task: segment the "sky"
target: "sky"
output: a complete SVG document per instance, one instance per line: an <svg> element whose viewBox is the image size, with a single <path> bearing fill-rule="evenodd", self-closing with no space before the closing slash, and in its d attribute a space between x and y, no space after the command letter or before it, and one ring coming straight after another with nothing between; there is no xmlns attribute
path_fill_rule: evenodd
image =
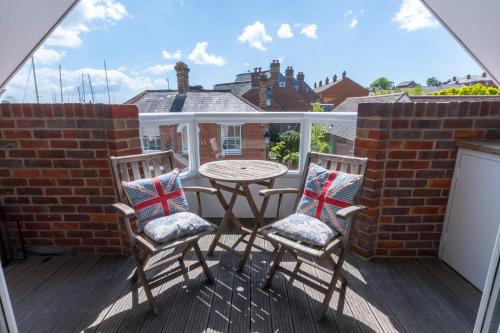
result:
<svg viewBox="0 0 500 333"><path fill-rule="evenodd" d="M190 85L200 84L206 89L211 89L213 84L233 81L236 74L249 71L256 67L267 69L273 59L280 59L282 72L287 65L305 73L305 81L312 86L315 82L345 71L350 78L366 87L378 77L384 76L395 82L410 80L423 84L428 77L434 76L443 81L455 76L481 73L479 66L417 0L286 0L254 0L250 1L222 0L201 1L196 0L82 0L36 52L34 56L39 92L41 102L60 102L58 65L62 68L63 102L78 102L78 86L82 95L84 85L87 102L90 94L89 75L96 102L108 102L103 63L105 59L112 103L123 103L145 89L176 89L175 62L184 60L190 68ZM36 98L31 69L31 63L27 63L10 82L2 98L8 97L17 102L35 102Z"/></svg>

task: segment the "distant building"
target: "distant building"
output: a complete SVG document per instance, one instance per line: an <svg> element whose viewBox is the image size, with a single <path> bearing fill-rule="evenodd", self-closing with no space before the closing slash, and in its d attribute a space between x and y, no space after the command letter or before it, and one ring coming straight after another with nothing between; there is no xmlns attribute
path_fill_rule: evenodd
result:
<svg viewBox="0 0 500 333"><path fill-rule="evenodd" d="M336 106L340 104L347 98L351 97L368 96L369 90L347 77L346 72L344 71L340 80L337 79L337 75L333 75L332 80L327 77L325 80L325 84L321 81L317 84L316 82L314 85L315 89L314 90L319 96L321 101L325 103L332 104Z"/></svg>
<svg viewBox="0 0 500 333"><path fill-rule="evenodd" d="M476 75L471 75L469 74L465 76L461 77L458 77L454 76L451 80L447 81L452 84L467 86L478 84L481 84L485 86L490 86L497 87L497 86L491 77L489 77L484 71L482 74Z"/></svg>
<svg viewBox="0 0 500 333"><path fill-rule="evenodd" d="M214 85L214 90L228 90L241 97L263 110L268 111L307 111L311 109L311 104L317 101L319 97L309 85L305 81L305 76L303 72L298 72L296 77L294 77L294 67L288 66L285 71L285 76L280 71L280 64L279 60L273 60L270 65L270 69L264 71L260 68L254 68L253 72L238 74L234 82L224 83Z"/></svg>
<svg viewBox="0 0 500 333"><path fill-rule="evenodd" d="M414 88L420 85L415 82L416 81L402 81L396 85L396 88L401 89L407 88L408 89Z"/></svg>
<svg viewBox="0 0 500 333"><path fill-rule="evenodd" d="M203 90L201 86L189 86L189 68L184 62L178 62L175 67L177 74L178 90L146 90L129 100L125 104L136 104L140 113L154 113L167 112L171 113L190 112L252 112L256 113L263 110L228 90L223 91ZM234 159L265 159L266 154L265 150L264 135L266 131L266 125L258 123L236 124L225 124L208 123L199 125L200 147L200 162L203 163L219 159L229 158ZM189 137L186 123L159 125L155 124L147 125L141 125L141 140L143 151L147 152L165 150L173 150L178 165L181 169L188 166L188 155Z"/></svg>

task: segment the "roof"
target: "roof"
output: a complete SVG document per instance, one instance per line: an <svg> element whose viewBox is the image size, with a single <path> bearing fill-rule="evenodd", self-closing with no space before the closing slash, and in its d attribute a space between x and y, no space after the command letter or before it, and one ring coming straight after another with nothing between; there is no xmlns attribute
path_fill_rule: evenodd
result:
<svg viewBox="0 0 500 333"><path fill-rule="evenodd" d="M229 90L235 94L241 96L248 92L251 88L251 72L246 72L244 73L237 74L234 82L231 82L216 84L213 86L214 90ZM280 83L284 84L286 82L286 78L281 72L278 79ZM299 86L299 82L294 76L292 79L292 84L295 88ZM270 70L265 70L260 72L263 74L269 79L270 77ZM313 91L313 89L304 81L304 87L306 91Z"/></svg>
<svg viewBox="0 0 500 333"><path fill-rule="evenodd" d="M337 80L338 81L331 82L320 87L315 88L314 91L319 94L320 93L332 87L346 82L349 81L368 91L369 90L359 84L353 80L347 77L346 78Z"/></svg>
<svg viewBox="0 0 500 333"><path fill-rule="evenodd" d="M331 111L334 112L357 112L358 106L361 103L387 103L406 102L410 102L410 99L406 93L395 93L397 94L392 94L372 96L353 97L349 97Z"/></svg>
<svg viewBox="0 0 500 333"><path fill-rule="evenodd" d="M397 84L397 87L402 87L407 86L413 83L414 84L416 83L412 80L409 81L403 81Z"/></svg>
<svg viewBox="0 0 500 333"><path fill-rule="evenodd" d="M458 76L456 81L460 84L466 84L481 81L488 81L493 79L486 74L484 77L483 74L480 74L476 75L470 75L470 78L467 78L467 76L459 77Z"/></svg>
<svg viewBox="0 0 500 333"><path fill-rule="evenodd" d="M421 96L408 96L412 102L466 102L489 101L500 101L500 95L425 95Z"/></svg>
<svg viewBox="0 0 500 333"><path fill-rule="evenodd" d="M173 90L146 90L128 101L124 104L134 104L138 106L140 113L180 112L255 112L260 111L260 109L235 95L229 91L198 91L188 92L182 95Z"/></svg>
<svg viewBox="0 0 500 333"><path fill-rule="evenodd" d="M348 140L354 142L356 137L356 125L334 123L333 123L328 126L328 132L331 134Z"/></svg>

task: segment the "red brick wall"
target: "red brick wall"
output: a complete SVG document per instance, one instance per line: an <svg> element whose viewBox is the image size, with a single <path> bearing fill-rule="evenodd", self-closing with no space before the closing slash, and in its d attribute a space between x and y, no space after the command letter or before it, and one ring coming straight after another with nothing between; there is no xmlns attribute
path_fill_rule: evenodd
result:
<svg viewBox="0 0 500 333"><path fill-rule="evenodd" d="M134 105L31 104L1 104L0 109L0 147L0 202L13 216L18 215L22 223L23 232L27 246L70 246L82 252L97 253L126 253L126 239L116 214L109 205L116 200L108 157L136 153L140 153L138 109Z"/></svg>
<svg viewBox="0 0 500 333"><path fill-rule="evenodd" d="M385 104L360 104L358 109L357 136L355 147L355 156L367 156L369 160L362 201L368 208L367 213L360 217L355 230L353 246L355 251L367 257L376 256L433 256L437 255L457 150L456 145L457 140L472 139L500 138L500 102L453 102L451 103L407 103Z"/></svg>

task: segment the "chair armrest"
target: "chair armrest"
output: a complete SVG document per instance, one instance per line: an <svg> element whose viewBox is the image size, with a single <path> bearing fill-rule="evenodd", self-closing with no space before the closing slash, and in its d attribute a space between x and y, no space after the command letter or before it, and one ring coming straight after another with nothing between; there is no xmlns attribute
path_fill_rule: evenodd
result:
<svg viewBox="0 0 500 333"><path fill-rule="evenodd" d="M121 203L116 203L112 205L115 208L122 214L126 217L130 217L134 215L135 215L135 210L131 207L125 204Z"/></svg>
<svg viewBox="0 0 500 333"><path fill-rule="evenodd" d="M366 209L366 207L353 205L339 210L337 211L336 216L338 218L346 219L359 212Z"/></svg>
<svg viewBox="0 0 500 333"><path fill-rule="evenodd" d="M298 189L294 188L284 188L280 189L264 189L259 191L259 195L266 197L279 194L283 195L284 194L294 194L298 193Z"/></svg>
<svg viewBox="0 0 500 333"><path fill-rule="evenodd" d="M196 192L203 193L212 194L212 195L217 193L217 190L214 188L203 187L195 186L186 186L182 189L186 192Z"/></svg>

